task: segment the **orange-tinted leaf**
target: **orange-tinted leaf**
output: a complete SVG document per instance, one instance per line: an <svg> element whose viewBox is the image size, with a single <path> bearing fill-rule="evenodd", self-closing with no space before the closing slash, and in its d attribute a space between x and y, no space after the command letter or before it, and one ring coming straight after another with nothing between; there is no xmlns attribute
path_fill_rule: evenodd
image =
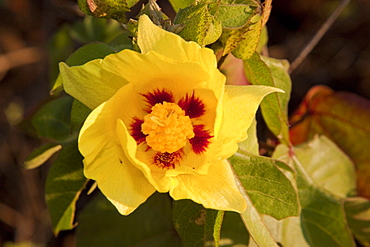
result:
<svg viewBox="0 0 370 247"><path fill-rule="evenodd" d="M359 194L370 199L370 152L367 150L370 145L370 107L370 101L364 98L354 94L346 92L336 92L324 86L316 86L309 91L298 109L291 118L292 127L290 131L291 139L294 145L304 142L312 138L316 134L324 134L337 144L353 161L356 167L357 181L358 190Z"/></svg>

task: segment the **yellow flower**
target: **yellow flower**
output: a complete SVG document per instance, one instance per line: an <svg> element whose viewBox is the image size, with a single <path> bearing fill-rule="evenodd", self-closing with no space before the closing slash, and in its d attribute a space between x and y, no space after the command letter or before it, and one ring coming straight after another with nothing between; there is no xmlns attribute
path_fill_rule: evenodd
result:
<svg viewBox="0 0 370 247"><path fill-rule="evenodd" d="M91 61L81 66L69 67L63 63L59 65L65 91L89 107L93 110L84 123L79 136L79 149L84 158L84 173L86 177L96 180L101 191L116 207L121 214L128 215L156 191L169 193L175 200L190 199L208 208L241 212L245 210L246 203L237 185L230 165L226 159L235 153L238 147L237 143L247 139L247 132L260 102L265 95L279 90L274 88L261 86L225 86L225 77L217 68L216 58L212 50L204 48L193 42L187 42L178 36L155 26L147 16L143 15L139 20L137 41L142 53L129 50L124 50L101 59Z"/></svg>

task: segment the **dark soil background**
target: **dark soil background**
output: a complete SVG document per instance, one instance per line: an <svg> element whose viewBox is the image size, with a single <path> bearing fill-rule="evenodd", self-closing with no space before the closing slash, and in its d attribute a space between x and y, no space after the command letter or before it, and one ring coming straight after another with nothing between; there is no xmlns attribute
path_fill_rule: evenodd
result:
<svg viewBox="0 0 370 247"><path fill-rule="evenodd" d="M46 246L74 246L73 231L62 233L56 239L52 233L43 194L48 165L32 170L24 170L21 166L26 156L42 143L34 135L29 126L20 123L27 120L42 104L49 96L51 82L48 44L54 34L63 23L72 23L82 18L75 1L63 0L0 0L0 246L4 246L7 242L18 242L29 241ZM370 98L370 0L356 0L349 4L332 27L305 60L292 74L293 90L290 108L294 110L307 92L313 85L324 84L336 90L350 91L365 97ZM268 23L269 35L269 53L271 57L288 59L290 62L296 58L304 46L312 37L340 1L331 0L274 0L271 18ZM165 1L158 1L160 6L166 11Z"/></svg>

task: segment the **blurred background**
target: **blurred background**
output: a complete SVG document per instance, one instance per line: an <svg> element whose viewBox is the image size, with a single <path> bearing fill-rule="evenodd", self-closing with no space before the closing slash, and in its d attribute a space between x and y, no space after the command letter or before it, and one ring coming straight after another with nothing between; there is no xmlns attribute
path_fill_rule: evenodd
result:
<svg viewBox="0 0 370 247"><path fill-rule="evenodd" d="M119 25L111 23L109 32L102 27L89 31L89 19L85 21L74 0L0 0L0 246L11 246L15 243L28 242L39 243L43 246L74 246L73 231L63 232L57 237L53 236L51 229L43 194L44 186L49 165L45 165L33 170L25 170L21 166L27 155L41 144L30 124L29 118L50 98L49 92L57 74L57 63L66 59L70 53L86 42L97 40L108 41ZM353 0L345 9L331 28L299 67L291 73L293 85L292 98L289 110L294 110L311 87L318 84L325 84L337 91L346 90L370 99L370 0ZM292 61L296 58L304 46L309 41L338 4L338 0L273 0L272 14L268 23L269 39L269 53L271 57L282 58ZM164 12L173 17L173 11L166 1L158 1Z"/></svg>

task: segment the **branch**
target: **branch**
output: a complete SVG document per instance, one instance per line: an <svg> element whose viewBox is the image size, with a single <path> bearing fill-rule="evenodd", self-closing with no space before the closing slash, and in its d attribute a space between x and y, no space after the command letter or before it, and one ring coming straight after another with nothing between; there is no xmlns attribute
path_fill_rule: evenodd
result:
<svg viewBox="0 0 370 247"><path fill-rule="evenodd" d="M350 1L351 0L342 0L336 8L328 18L322 25L318 31L314 36L302 50L300 54L298 56L291 64L289 71L289 73L291 73L298 67L317 44L326 33L338 17L339 15L346 6Z"/></svg>

